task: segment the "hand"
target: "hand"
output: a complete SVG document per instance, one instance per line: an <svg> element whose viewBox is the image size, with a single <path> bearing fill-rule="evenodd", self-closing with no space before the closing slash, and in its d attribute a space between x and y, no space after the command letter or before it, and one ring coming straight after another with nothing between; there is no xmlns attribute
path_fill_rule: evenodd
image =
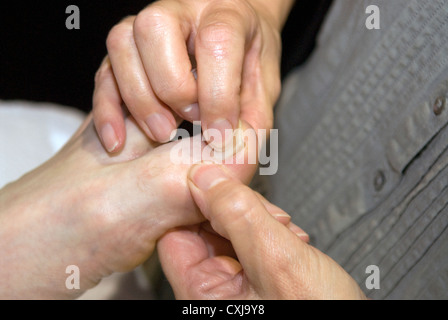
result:
<svg viewBox="0 0 448 320"><path fill-rule="evenodd" d="M188 121L201 120L203 130L212 129L222 133L227 129L238 129L240 119L247 122L255 129L268 129L272 127L272 110L280 91L280 62L281 50L280 31L293 0L233 0L229 1L213 0L164 0L153 3L137 15L126 18L111 30L107 40L108 55L97 72L93 104L95 126L106 149L110 152L120 151L126 138L122 107L124 103L142 130L154 141L167 143L179 117ZM219 150L229 141L219 141L206 136ZM192 73L193 68L197 68L197 81Z"/></svg>
<svg viewBox="0 0 448 320"><path fill-rule="evenodd" d="M306 243L307 236L299 227L293 227L291 233L291 225L279 222L272 213L281 214L281 210L275 207L215 165L194 166L189 175L189 185L193 198L203 214L210 222L215 234L209 232L200 227L178 228L166 234L158 243L158 253L165 273L178 299L364 299L365 297L358 285L339 265L326 255Z"/></svg>
<svg viewBox="0 0 448 320"><path fill-rule="evenodd" d="M60 152L40 167L0 190L0 286L0 298L30 298L47 299L74 298L95 285L104 277L114 272L122 272L131 270L146 260L153 251L157 239L171 228L199 223L205 219L196 208L187 185L188 160L183 164L172 165L170 151L180 144L191 144L190 138L157 147L147 139L130 117L124 121L129 138L121 153L112 156L103 150L90 117ZM69 290L65 287L66 267L74 264L80 268L81 290ZM242 165L227 166L240 179L248 183L256 166ZM199 148L207 148L204 142Z"/></svg>

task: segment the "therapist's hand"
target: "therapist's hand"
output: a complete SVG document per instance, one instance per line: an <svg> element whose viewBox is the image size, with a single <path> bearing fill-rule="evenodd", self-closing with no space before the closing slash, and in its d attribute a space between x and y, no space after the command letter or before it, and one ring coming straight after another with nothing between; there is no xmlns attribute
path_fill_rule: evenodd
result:
<svg viewBox="0 0 448 320"><path fill-rule="evenodd" d="M215 129L222 133L227 129L238 129L240 119L245 120L255 129L268 129L272 127L273 108L280 91L280 64L281 48L280 31L292 4L293 0L161 0L150 5L136 16L131 16L123 20L110 31L107 41L108 56L104 60L96 75L96 83L93 101L93 111L96 128L106 149L110 152L120 151L126 138L122 109L127 109L133 116L143 131L154 141L167 142L176 126L176 119L181 118L190 121L201 120L203 130ZM222 149L228 141L219 141L206 136L215 148ZM197 81L193 73L192 69L197 69Z"/></svg>
<svg viewBox="0 0 448 320"><path fill-rule="evenodd" d="M166 234L158 243L158 251L164 271L178 299L364 299L365 297L358 285L339 265L326 255L306 243L306 237L302 231L296 227L293 232L271 215L272 206L250 189L231 177L217 165L200 165L194 167L189 176L189 184L192 195L196 203L213 228L220 236L199 226L176 229Z"/></svg>
<svg viewBox="0 0 448 320"><path fill-rule="evenodd" d="M50 299L75 298L94 286L104 277L114 272L122 272L131 270L146 260L153 252L157 239L170 229L180 226L200 223L204 218L195 205L187 185L187 174L192 162L187 152L176 156L186 158L174 165L171 151L178 146L190 146L193 139L199 139L197 146L200 151L207 147L198 137L185 139L160 146L153 145L131 118L126 118L125 123L129 138L121 152L112 156L105 151L98 139L92 121L89 117L82 127L58 154L38 168L0 190L0 299ZM71 265L79 266L80 273L80 288L72 290L66 287L66 268ZM233 174L247 183L251 179L256 165L228 165Z"/></svg>

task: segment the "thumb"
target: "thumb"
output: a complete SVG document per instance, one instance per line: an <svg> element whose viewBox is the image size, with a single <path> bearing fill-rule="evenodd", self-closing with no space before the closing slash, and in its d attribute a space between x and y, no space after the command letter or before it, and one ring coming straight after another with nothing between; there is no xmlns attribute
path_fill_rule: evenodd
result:
<svg viewBox="0 0 448 320"><path fill-rule="evenodd" d="M292 243L300 252L300 246L306 246L305 242L299 239L295 233L290 231L271 214L255 192L228 174L223 167L215 165L202 165L195 165L189 173L189 187L195 201L202 213L210 222L214 230L224 237L231 241L232 245L249 281L253 286L266 289L275 284L269 284L270 275L275 274L274 264L267 261L277 260L283 251L281 248L290 248Z"/></svg>

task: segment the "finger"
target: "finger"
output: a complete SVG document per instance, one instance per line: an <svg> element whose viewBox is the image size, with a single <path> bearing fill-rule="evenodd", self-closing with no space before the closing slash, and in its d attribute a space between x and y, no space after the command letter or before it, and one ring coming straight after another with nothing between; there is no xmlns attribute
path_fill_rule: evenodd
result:
<svg viewBox="0 0 448 320"><path fill-rule="evenodd" d="M142 63L133 35L133 27L134 17L129 17L124 20L113 28L110 32L107 39L107 47L114 74L118 85L121 96L127 107L137 122L149 137L154 140L160 142L166 142L170 140L171 134L176 128L176 121L168 107L159 100L154 93L147 75Z"/></svg>
<svg viewBox="0 0 448 320"><path fill-rule="evenodd" d="M188 9L185 5L181 7L177 2L159 2L149 6L137 15L134 24L134 36L143 65L152 87L157 97L170 107L178 114L185 119L191 121L199 121L199 108L197 104L197 85L194 77L186 43L190 34L190 26Z"/></svg>
<svg viewBox="0 0 448 320"><path fill-rule="evenodd" d="M304 254L303 250L307 250L305 242L301 240L272 217L262 203L251 189L232 178L219 167L214 165L198 165L193 168L189 175L189 185L193 198L203 214L211 223L214 229L224 237L230 240L241 264L251 283L263 287L267 282L276 287L278 285L271 282L280 279L274 276L277 272L273 266L281 263L290 264L291 255L295 256ZM273 259L277 260L275 264L267 264L265 262ZM281 280L285 279L285 274L281 274ZM289 253L287 248L295 248ZM270 275L272 279L266 280Z"/></svg>
<svg viewBox="0 0 448 320"><path fill-rule="evenodd" d="M179 228L169 231L160 238L157 244L157 249L159 253L159 258L165 274L175 294L176 298L181 299L186 296L189 285L188 280L188 273L190 269L208 257L208 251L205 244L198 234L199 225L187 228Z"/></svg>
<svg viewBox="0 0 448 320"><path fill-rule="evenodd" d="M235 260L226 256L211 256L206 240L199 234L199 230L197 226L175 229L165 234L158 242L158 249L160 261L164 271L165 275L170 283L177 299L198 299L227 298L223 295L228 295L232 296L240 291L239 289L241 265Z"/></svg>
<svg viewBox="0 0 448 320"><path fill-rule="evenodd" d="M273 42L267 44L263 44L261 35L256 35L246 55L243 72L241 94L241 110L240 117L251 124L256 130L263 129L267 130L273 128L273 109L281 90L280 73L280 60L279 60L281 48L280 44Z"/></svg>
<svg viewBox="0 0 448 320"><path fill-rule="evenodd" d="M251 32L249 20L234 9L228 7L228 3L224 2L214 6L212 10L203 14L204 18L199 26L195 43L195 55L197 63L198 83L198 98L204 136L214 147L221 151L230 141L226 137L226 132L239 127L241 77L244 60L247 34ZM212 138L209 130L220 132L220 139Z"/></svg>
<svg viewBox="0 0 448 320"><path fill-rule="evenodd" d="M235 259L237 258L234 250L230 242L226 239L220 236L211 226L209 221L201 223L199 233L204 240L207 246L209 252L209 256L227 256Z"/></svg>
<svg viewBox="0 0 448 320"><path fill-rule="evenodd" d="M309 243L310 239L309 235L301 228L295 224L291 222L291 217L285 212L283 210L272 204L263 197L257 193L256 194L264 205L266 210L279 222L285 226L291 231L296 234L299 238L305 242ZM215 230L211 227L210 223L203 223L203 229L212 234L217 234Z"/></svg>
<svg viewBox="0 0 448 320"><path fill-rule="evenodd" d="M291 219L290 215L285 212L280 208L271 203L267 200L260 194L257 192L254 193L263 204L266 210L278 221L284 225L288 225L290 223Z"/></svg>
<svg viewBox="0 0 448 320"><path fill-rule="evenodd" d="M291 222L291 216L283 210L277 206L265 199L262 195L257 192L254 192L258 198L263 204L268 212L278 221L287 227L291 231L297 235L303 241L309 243L310 239L309 235L301 228L295 224Z"/></svg>
<svg viewBox="0 0 448 320"><path fill-rule="evenodd" d="M117 152L122 149L126 137L126 133L122 108L122 101L111 67L109 58L107 56L103 61L95 77L95 87L93 97L93 114L95 126L101 141L106 150L110 153Z"/></svg>
<svg viewBox="0 0 448 320"><path fill-rule="evenodd" d="M290 221L292 217L283 210L277 206L271 203L267 200L260 194L258 192L254 192L255 194L265 207L266 210L279 222L285 226L294 233L302 240L308 243L310 240L309 235L302 229ZM215 230L211 226L209 222L207 222L202 224L202 228L208 232L213 234L217 234Z"/></svg>

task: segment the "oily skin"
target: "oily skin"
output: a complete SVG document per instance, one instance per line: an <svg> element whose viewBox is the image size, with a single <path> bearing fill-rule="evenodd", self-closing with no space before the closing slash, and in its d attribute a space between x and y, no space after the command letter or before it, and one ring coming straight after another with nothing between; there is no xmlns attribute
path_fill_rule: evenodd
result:
<svg viewBox="0 0 448 320"><path fill-rule="evenodd" d="M161 0L153 3L135 16L129 16L112 28L106 41L108 52L96 75L93 102L94 121L102 142L108 152L119 152L126 139L122 109L123 105L132 115L141 129L154 141L163 142L168 141L172 130L176 128L176 119L181 118L190 121L201 121L203 131L212 128L217 130L236 129L240 120L251 123L254 129L271 129L273 120L273 107L280 93L280 68L281 46L280 33L293 1L289 0L272 1L268 0ZM223 144L216 144L216 148L222 148ZM196 79L192 69L196 70Z"/></svg>

